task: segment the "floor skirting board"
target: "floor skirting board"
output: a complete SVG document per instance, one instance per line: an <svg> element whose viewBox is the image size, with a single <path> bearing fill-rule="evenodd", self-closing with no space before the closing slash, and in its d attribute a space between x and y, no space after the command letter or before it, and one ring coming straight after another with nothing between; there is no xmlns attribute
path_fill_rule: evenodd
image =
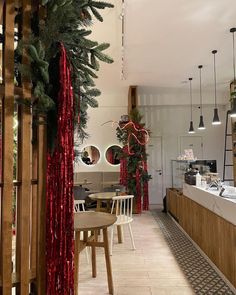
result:
<svg viewBox="0 0 236 295"><path fill-rule="evenodd" d="M195 293L199 295L205 294L226 295L236 294L235 290L231 285L227 283L211 264L208 260L199 249L196 245L170 216L164 213L159 210L153 210L152 213L160 228L165 238L175 257L181 268L185 274L191 285Z"/></svg>

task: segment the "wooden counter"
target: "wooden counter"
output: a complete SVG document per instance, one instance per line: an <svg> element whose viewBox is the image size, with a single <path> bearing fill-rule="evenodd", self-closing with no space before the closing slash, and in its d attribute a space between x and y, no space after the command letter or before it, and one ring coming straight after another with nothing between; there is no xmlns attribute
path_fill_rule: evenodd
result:
<svg viewBox="0 0 236 295"><path fill-rule="evenodd" d="M168 211L177 221L184 230L198 245L203 251L232 284L236 288L236 221L236 204L235 200L224 199L213 193L204 191L193 186L185 185L184 184L183 195L174 189L167 189L167 205Z"/></svg>

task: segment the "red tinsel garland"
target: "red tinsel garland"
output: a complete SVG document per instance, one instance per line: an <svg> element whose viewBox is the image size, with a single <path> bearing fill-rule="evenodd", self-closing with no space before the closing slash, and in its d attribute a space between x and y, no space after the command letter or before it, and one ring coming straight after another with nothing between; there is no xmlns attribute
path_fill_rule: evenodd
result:
<svg viewBox="0 0 236 295"><path fill-rule="evenodd" d="M127 188L128 175L127 168L127 159L125 158L121 158L120 161L120 184L121 184ZM122 148L123 152L123 153L127 153L128 149L127 145Z"/></svg>
<svg viewBox="0 0 236 295"><path fill-rule="evenodd" d="M48 152L47 161L47 172L46 221L46 295L74 295L74 234L73 229L74 225L73 216L73 173L74 145L73 141L74 131L73 125L74 115L74 110L73 93L71 84L70 69L67 61L65 48L61 44L60 69L60 89L58 97L58 126L56 147L52 155Z"/></svg>
<svg viewBox="0 0 236 295"><path fill-rule="evenodd" d="M143 210L149 210L149 195L148 186L148 182L146 179L143 184ZM148 172L147 167L147 161L143 161L143 168L146 173Z"/></svg>
<svg viewBox="0 0 236 295"><path fill-rule="evenodd" d="M141 184L140 175L141 177L140 172L138 167L136 170L136 199L137 213L139 213L139 215L142 211L142 197Z"/></svg>

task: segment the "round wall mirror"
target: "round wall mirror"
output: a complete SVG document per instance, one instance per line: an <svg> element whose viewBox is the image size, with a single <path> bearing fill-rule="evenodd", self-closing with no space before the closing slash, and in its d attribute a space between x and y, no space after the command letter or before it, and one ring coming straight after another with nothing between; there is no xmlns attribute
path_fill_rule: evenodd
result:
<svg viewBox="0 0 236 295"><path fill-rule="evenodd" d="M93 146L88 146L84 148L83 149L81 153L81 158L82 162L86 164L87 165L93 165L97 164L100 158L100 152L97 147Z"/></svg>
<svg viewBox="0 0 236 295"><path fill-rule="evenodd" d="M108 163L112 164L113 165L119 165L120 163L120 156L121 150L122 150L120 146L116 145L111 145L113 146L108 147L107 151L106 149L105 157Z"/></svg>

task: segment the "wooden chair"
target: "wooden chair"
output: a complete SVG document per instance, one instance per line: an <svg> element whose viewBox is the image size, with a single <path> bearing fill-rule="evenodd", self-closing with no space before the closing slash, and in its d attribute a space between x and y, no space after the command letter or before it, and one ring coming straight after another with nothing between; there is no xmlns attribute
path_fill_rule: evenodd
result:
<svg viewBox="0 0 236 295"><path fill-rule="evenodd" d="M116 214L117 220L111 228L111 238L110 255L112 255L113 242L114 230L114 225L119 226L128 225L131 240L132 244L132 249L135 250L135 245L131 226L131 222L133 221L132 213L133 207L133 200L134 196L132 195L127 195L123 196L116 196L112 198L112 205L111 214L115 213Z"/></svg>
<svg viewBox="0 0 236 295"><path fill-rule="evenodd" d="M83 211L84 213L85 209L85 205L84 207L85 203L85 200L74 200L74 213L80 212Z"/></svg>
<svg viewBox="0 0 236 295"><path fill-rule="evenodd" d="M85 212L85 200L74 200L74 213L83 212ZM90 262L88 250L87 246L85 249L86 255L86 259L88 264Z"/></svg>

